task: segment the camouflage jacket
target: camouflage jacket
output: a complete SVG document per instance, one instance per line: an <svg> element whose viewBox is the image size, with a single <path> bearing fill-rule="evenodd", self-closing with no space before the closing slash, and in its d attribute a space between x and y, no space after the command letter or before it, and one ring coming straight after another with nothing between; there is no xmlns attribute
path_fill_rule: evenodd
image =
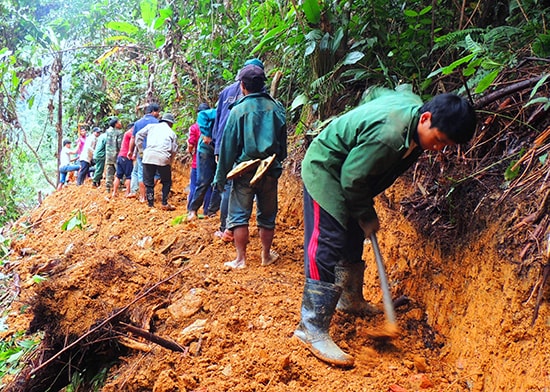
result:
<svg viewBox="0 0 550 392"><path fill-rule="evenodd" d="M123 137L123 133L121 130L111 127L109 127L105 134L106 140L106 145L105 164L115 164L119 152L121 147Z"/></svg>

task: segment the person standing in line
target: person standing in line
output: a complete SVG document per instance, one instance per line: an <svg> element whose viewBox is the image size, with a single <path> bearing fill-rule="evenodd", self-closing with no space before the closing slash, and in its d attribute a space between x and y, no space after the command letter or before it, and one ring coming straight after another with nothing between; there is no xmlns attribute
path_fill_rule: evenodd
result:
<svg viewBox="0 0 550 392"><path fill-rule="evenodd" d="M256 202L256 217L262 249L261 254L261 265L266 266L272 264L278 259L278 255L271 248L273 242L278 205L277 193L278 189L278 179L282 172L282 162L287 156L286 114L283 105L264 92L266 77L263 69L254 65L246 65L238 74L244 96L232 107L224 130L217 169L214 182L218 189L223 189L229 172L237 164L256 159L275 158L259 179L251 186L251 180L260 175L251 171L233 179L229 201L229 212L227 222L228 229L232 230L237 255L235 260L224 263L225 267L236 269L244 268L246 264L246 251L249 240L249 220L252 213L254 199Z"/></svg>
<svg viewBox="0 0 550 392"><path fill-rule="evenodd" d="M192 155L192 161L190 175L190 181L188 197L187 210L190 209L191 202L196 192L197 182L197 150L201 134L199 125L196 121L189 129L187 144L187 151ZM206 192L203 203L203 211L204 215L208 215L208 208L212 192L212 186ZM202 112L200 111L211 109L207 103L201 103L198 107L197 113Z"/></svg>
<svg viewBox="0 0 550 392"><path fill-rule="evenodd" d="M114 178L116 173L116 162L122 143L123 133L121 130L123 125L117 117L113 117L109 122L109 127L105 134L105 145L105 179L106 189L109 195L112 191Z"/></svg>
<svg viewBox="0 0 550 392"><path fill-rule="evenodd" d="M132 138L129 145L128 158L131 160L135 160L132 175L132 183L136 185L132 185L132 194L139 192L139 202L146 202L145 187L143 180L143 169L142 158L139 153L136 153L135 134L149 124L155 124L159 122L158 118L161 110L159 103L151 103L146 106L144 116L135 122ZM144 139L142 148L146 148L146 139Z"/></svg>
<svg viewBox="0 0 550 392"><path fill-rule="evenodd" d="M154 196L155 174L158 171L162 185L162 202L161 209L170 211L176 208L167 202L170 193L172 182L171 167L177 151L177 137L172 128L175 122L174 116L170 113L165 113L158 124L149 124L135 134L135 141L139 151L143 153L143 179L146 189L146 197L149 207L154 207ZM143 149L145 139L147 139L146 145Z"/></svg>
<svg viewBox="0 0 550 392"><path fill-rule="evenodd" d="M197 123L199 127L201 135L198 145L197 178L197 184L193 198L188 209L187 221L193 221L197 216L197 211L204 202L205 196L211 187L216 168L216 163L214 155L214 146L212 140L212 129L216 113L216 109L206 109L199 112L197 116ZM208 215L214 214L218 211L213 211L209 206L208 211ZM210 204L212 205L212 194Z"/></svg>
<svg viewBox="0 0 550 392"><path fill-rule="evenodd" d="M90 168L91 164L93 160L93 155L96 145L97 139L101 133L101 129L98 127L93 127L92 134L86 137L86 140L79 157L80 163L80 169L78 173L77 180L77 185L82 185L87 177L89 176Z"/></svg>
<svg viewBox="0 0 550 392"><path fill-rule="evenodd" d="M106 144L106 136L104 131L97 138L96 144L93 155L93 160L95 167L92 178L92 185L95 187L99 187L104 173L105 164Z"/></svg>
<svg viewBox="0 0 550 392"><path fill-rule="evenodd" d="M76 160L76 150L71 150L71 141L67 139L63 141L63 146L59 156L59 167L60 179L57 188L58 191L62 189L66 181L67 173L80 170L80 165L73 162Z"/></svg>
<svg viewBox="0 0 550 392"><path fill-rule="evenodd" d="M85 143L87 136L87 129L88 125L83 123L79 123L77 128L79 136L78 135L76 150L76 154L78 157L81 153Z"/></svg>
<svg viewBox="0 0 550 392"><path fill-rule="evenodd" d="M301 309L301 320L293 335L319 359L335 366L349 367L354 365L354 359L335 344L329 334L330 323L336 309L349 313L370 315L380 312L363 298L363 290L365 263L362 259L364 240L380 229L373 198L393 184L398 177L414 164L424 150L439 151L448 146L468 142L473 135L476 125L475 110L465 99L453 94L438 95L425 104L412 92L375 89L367 102L333 120L311 143L302 162L302 177L304 185L304 266L305 280Z"/></svg>
<svg viewBox="0 0 550 392"><path fill-rule="evenodd" d="M223 89L219 96L216 111L216 116L212 132L212 136L214 145L214 152L216 159L219 157L223 133L230 111L230 107L242 97L241 83L237 75L237 80L232 84ZM233 242L233 231L226 229L226 223L228 212L228 207L229 197L232 181L228 180L221 193L220 214L220 227L213 235L219 238L226 242ZM246 60L243 66L254 65L264 69L264 64L257 58ZM213 192L217 193L216 188Z"/></svg>
<svg viewBox="0 0 550 392"><path fill-rule="evenodd" d="M123 136L120 150L117 158L116 169L116 173L113 186L111 197L115 199L121 180L124 180L126 191L125 196L129 198L135 197L135 194L131 194L131 179L132 171L134 166L132 160L128 158L129 152L128 154L131 139L133 134L134 123L131 123Z"/></svg>

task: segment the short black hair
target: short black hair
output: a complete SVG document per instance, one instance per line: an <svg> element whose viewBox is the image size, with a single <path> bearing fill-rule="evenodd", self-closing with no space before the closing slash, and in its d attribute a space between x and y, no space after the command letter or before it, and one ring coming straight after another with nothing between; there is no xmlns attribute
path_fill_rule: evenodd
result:
<svg viewBox="0 0 550 392"><path fill-rule="evenodd" d="M112 127L114 127L118 122L119 121L118 117L113 117L109 122L109 126Z"/></svg>
<svg viewBox="0 0 550 392"><path fill-rule="evenodd" d="M149 104L148 104L145 110L145 114L149 114L153 112L160 112L160 105L157 103L151 103Z"/></svg>
<svg viewBox="0 0 550 392"><path fill-rule="evenodd" d="M240 81L244 84L244 86L249 93L257 93L263 91L265 84L264 80L263 80L259 78L256 78L252 79L244 79Z"/></svg>
<svg viewBox="0 0 550 392"><path fill-rule="evenodd" d="M66 146L67 144L71 144L71 141L69 139L65 139L64 141L63 139L63 146Z"/></svg>
<svg viewBox="0 0 550 392"><path fill-rule="evenodd" d="M473 137L476 127L476 114L472 105L465 99L455 94L449 93L445 93L436 96L424 104L420 109L420 113L431 112L431 127L437 128L455 143L460 144L468 142Z"/></svg>

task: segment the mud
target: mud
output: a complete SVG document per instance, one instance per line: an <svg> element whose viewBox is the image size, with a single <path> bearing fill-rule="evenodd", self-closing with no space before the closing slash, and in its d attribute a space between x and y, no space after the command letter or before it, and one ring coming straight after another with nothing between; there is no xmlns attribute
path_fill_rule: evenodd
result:
<svg viewBox="0 0 550 392"><path fill-rule="evenodd" d="M227 271L222 264L235 258L234 247L212 236L218 227L218 217L184 222L188 167L176 168L171 203L177 207L175 211L152 210L134 199L108 199L105 190L87 183L81 187L70 185L46 198L41 206L18 223L19 239L13 242L14 257L3 267L4 273L19 277L21 295L11 308L5 339L18 330L45 331L40 354L28 359L26 378L4 377L5 390L61 390L76 372L88 377L105 367L109 369L102 391L197 391L550 391L549 317L547 288L536 323L530 326L541 269L535 266L520 274L516 260L505 259L498 250L507 242L506 220L501 216L488 217L486 227L472 238L451 244L452 252L444 251L428 238L420 237L399 202L412 192L407 179L399 180L377 203L382 228L378 235L393 298L409 298L396 309L398 337L381 342L369 333L385 326L384 313L367 319L336 312L330 331L337 345L355 357L355 368L339 369L320 362L291 338L300 316L301 291L303 287L301 185L299 179L287 172L280 181L280 210L273 249L281 256L274 265L260 266L260 242L253 221L246 269ZM365 245L365 297L383 309L375 261L370 245ZM60 227L79 210L88 218L83 230L64 231ZM171 349L128 330L128 324L175 344ZM37 284L32 278L37 274L47 279ZM52 357L51 365L38 368Z"/></svg>

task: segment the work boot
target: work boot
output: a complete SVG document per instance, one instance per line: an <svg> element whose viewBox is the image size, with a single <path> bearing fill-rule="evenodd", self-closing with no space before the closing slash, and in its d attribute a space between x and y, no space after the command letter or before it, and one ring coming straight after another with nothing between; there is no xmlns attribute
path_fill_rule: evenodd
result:
<svg viewBox="0 0 550 392"><path fill-rule="evenodd" d="M310 279L306 279L303 294L301 310L301 320L298 327L294 332L294 336L300 340L317 358L336 366L349 367L353 366L354 362L353 357L342 351L333 341L329 334L330 323L337 303L341 293L341 288L333 284Z"/></svg>
<svg viewBox="0 0 550 392"><path fill-rule="evenodd" d="M344 312L362 316L366 316L371 317L382 312L376 307L363 298L363 290L365 263L362 261L357 263L341 265L335 266L335 284L342 288L342 294L337 304L336 309Z"/></svg>

